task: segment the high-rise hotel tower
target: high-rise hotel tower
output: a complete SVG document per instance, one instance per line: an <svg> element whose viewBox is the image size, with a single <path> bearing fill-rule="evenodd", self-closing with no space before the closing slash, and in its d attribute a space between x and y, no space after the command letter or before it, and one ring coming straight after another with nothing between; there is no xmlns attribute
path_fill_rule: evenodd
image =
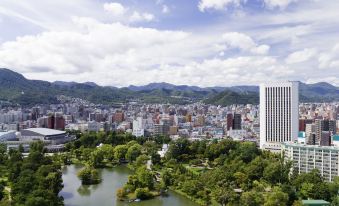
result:
<svg viewBox="0 0 339 206"><path fill-rule="evenodd" d="M298 121L299 93L298 95L299 86L298 82L290 81L286 82L266 83L260 85L260 148L269 150L274 151L280 151L282 142L293 142L297 140L298 134Z"/></svg>

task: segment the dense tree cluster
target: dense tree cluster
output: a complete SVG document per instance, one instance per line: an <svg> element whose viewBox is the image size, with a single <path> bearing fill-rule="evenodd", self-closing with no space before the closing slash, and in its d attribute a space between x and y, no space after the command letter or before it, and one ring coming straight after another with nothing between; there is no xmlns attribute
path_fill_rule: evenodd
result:
<svg viewBox="0 0 339 206"><path fill-rule="evenodd" d="M335 206L338 201L339 178L332 183L325 182L317 170L311 172L306 174L295 174L289 175L291 170L291 162L287 162L282 159L280 154L275 154L260 151L254 143L246 142L235 142L231 140L223 140L219 142L215 141L210 143L203 141L191 142L186 139L180 139L171 143L164 164L166 168L163 173L162 178L166 186L170 186L176 190L184 193L198 202L204 204L210 204L215 201L222 205L244 205L250 206L263 205L267 206L280 205L289 205L298 204L300 199L323 199L332 202ZM200 164L205 161L205 168L200 172L195 172L194 167L186 165Z"/></svg>
<svg viewBox="0 0 339 206"><path fill-rule="evenodd" d="M24 158L19 150L9 150L9 158L7 161L7 165L9 172L9 181L11 188L11 195L12 201L11 205L26 206L58 206L63 205L63 198L58 195L63 187L62 180L61 165L54 163L50 157L44 155L45 152L43 142L36 142L31 145L31 148L28 157Z"/></svg>
<svg viewBox="0 0 339 206"><path fill-rule="evenodd" d="M126 144L131 141L135 141L141 145L153 142L157 144L169 143L171 141L169 137L163 136L141 137L136 138L136 137L129 133L111 132L92 132L86 133L72 132L70 133L76 135L76 140L66 144L66 147L67 151L78 149L81 147L88 148L94 148L100 144L108 144L112 146L116 146Z"/></svg>
<svg viewBox="0 0 339 206"><path fill-rule="evenodd" d="M122 197L130 193L135 193L136 198L143 199L147 199L153 196L151 192L150 191L155 189L155 185L154 174L144 166L137 168L135 175L130 175L127 182L122 189L123 192Z"/></svg>
<svg viewBox="0 0 339 206"><path fill-rule="evenodd" d="M137 159L139 156L144 155L150 156L154 162L160 162L160 157L157 152L163 143L167 143L171 140L167 137L160 136L154 137L141 137L137 138L131 134L125 133L107 132L109 133L100 132L96 133L92 132L83 134L76 133L77 139L67 144L66 147L67 152L58 156L60 162L66 164L70 164L72 159L76 159L82 163L87 163L90 167L97 168L104 167L110 164L116 164L128 162L137 164L142 162L142 158Z"/></svg>

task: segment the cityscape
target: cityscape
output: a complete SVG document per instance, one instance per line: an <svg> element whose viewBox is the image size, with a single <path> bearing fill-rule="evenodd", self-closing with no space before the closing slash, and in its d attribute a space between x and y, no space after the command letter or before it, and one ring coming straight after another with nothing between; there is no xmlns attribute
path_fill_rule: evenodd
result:
<svg viewBox="0 0 339 206"><path fill-rule="evenodd" d="M0 35L0 206L130 206L187 206L314 206L339 206L339 81L338 2L325 2L309 0L259 0L255 1L229 0L198 0L183 2L177 0L109 1L94 1L86 0L58 2L35 0L25 2L5 0L0 5Z"/></svg>

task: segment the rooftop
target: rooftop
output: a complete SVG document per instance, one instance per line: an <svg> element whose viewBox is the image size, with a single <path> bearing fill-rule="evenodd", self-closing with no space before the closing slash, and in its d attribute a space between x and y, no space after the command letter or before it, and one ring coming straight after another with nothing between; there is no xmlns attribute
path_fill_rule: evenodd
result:
<svg viewBox="0 0 339 206"><path fill-rule="evenodd" d="M26 129L24 130L29 131L37 133L45 136L56 135L64 134L66 133L65 131L61 131L52 129L44 128L28 128L30 129Z"/></svg>
<svg viewBox="0 0 339 206"><path fill-rule="evenodd" d="M333 141L339 141L339 135L333 135Z"/></svg>
<svg viewBox="0 0 339 206"><path fill-rule="evenodd" d="M15 133L17 131L13 130L9 130L11 131L0 131L0 136L11 133Z"/></svg>
<svg viewBox="0 0 339 206"><path fill-rule="evenodd" d="M335 146L329 146L313 145L302 144L296 143L285 142L281 144L287 147L305 148L306 148L318 150L331 150L337 152L339 151L339 147Z"/></svg>
<svg viewBox="0 0 339 206"><path fill-rule="evenodd" d="M311 206L311 205L318 206L323 206L330 205L330 203L326 201L322 200L302 200L302 204L304 205Z"/></svg>

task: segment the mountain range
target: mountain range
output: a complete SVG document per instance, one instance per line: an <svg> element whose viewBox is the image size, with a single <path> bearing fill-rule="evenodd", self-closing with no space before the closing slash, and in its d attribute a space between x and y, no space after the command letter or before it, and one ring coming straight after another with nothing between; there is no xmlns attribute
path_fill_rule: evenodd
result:
<svg viewBox="0 0 339 206"><path fill-rule="evenodd" d="M254 86L213 87L202 87L183 85L175 85L167 83L153 83L143 86L131 86L122 88L118 88L109 86L100 86L92 82L79 83L75 82L66 82L62 81L50 82L38 80L31 80L27 79L22 75L11 70L0 68L0 100L22 105L29 105L58 103L57 95L63 95L82 99L99 104L106 104L121 103L131 101L135 101L147 103L162 103L183 104L201 101L210 104L220 105L224 106L232 104L259 104L259 86ZM305 102L322 102L339 101L339 88L327 83L323 82L312 84L300 83L299 87L300 91L300 101Z"/></svg>

